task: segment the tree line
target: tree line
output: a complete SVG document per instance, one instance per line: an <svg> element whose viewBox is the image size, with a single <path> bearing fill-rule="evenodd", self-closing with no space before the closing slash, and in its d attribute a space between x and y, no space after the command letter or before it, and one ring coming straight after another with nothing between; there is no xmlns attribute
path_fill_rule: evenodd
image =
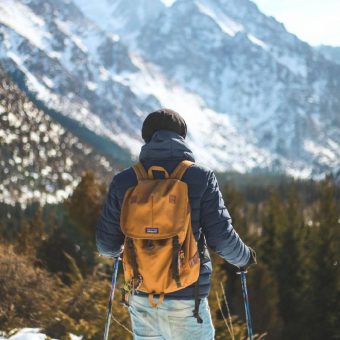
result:
<svg viewBox="0 0 340 340"><path fill-rule="evenodd" d="M329 177L321 181L296 181L286 178L270 183L258 180L243 186L236 182L226 181L222 188L224 200L233 220L233 225L242 238L256 250L259 264L248 271L249 292L254 328L258 339L340 339L340 289L339 270L340 228L339 186L333 178ZM69 338L69 332L80 334L89 339L101 339L105 318L105 313L110 284L112 261L98 256L95 246L95 226L108 188L96 179L94 173L86 172L70 198L59 204L42 206L36 201L25 206L0 204L0 301L0 330L9 331L14 328L27 327L42 327L48 335L63 339ZM236 268L213 255L214 271L209 299L216 331L216 339L245 339L246 333L240 282ZM131 328L127 311L119 303L118 293L113 312L112 339L131 339ZM119 275L122 284L122 270Z"/></svg>

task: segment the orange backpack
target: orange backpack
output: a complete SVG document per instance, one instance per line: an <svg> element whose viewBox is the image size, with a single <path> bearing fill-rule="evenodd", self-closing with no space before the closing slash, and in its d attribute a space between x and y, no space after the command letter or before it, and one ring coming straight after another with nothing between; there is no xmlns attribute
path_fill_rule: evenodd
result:
<svg viewBox="0 0 340 340"><path fill-rule="evenodd" d="M121 229L125 236L123 260L124 273L127 291L132 292L136 290L147 293L149 297L149 302L152 307L157 307L163 302L165 294L180 290L196 282L196 287L198 282L200 267L200 260L197 243L193 234L191 224L191 212L188 195L188 185L180 180L185 172L193 163L189 161L182 161L170 175L164 168L157 166L150 167L147 173L141 163L136 164L133 168L139 181L136 186L129 188L125 195L121 210L121 216L120 221ZM159 171L164 173L164 179L155 179L152 171ZM158 301L154 302L154 294L159 295Z"/></svg>

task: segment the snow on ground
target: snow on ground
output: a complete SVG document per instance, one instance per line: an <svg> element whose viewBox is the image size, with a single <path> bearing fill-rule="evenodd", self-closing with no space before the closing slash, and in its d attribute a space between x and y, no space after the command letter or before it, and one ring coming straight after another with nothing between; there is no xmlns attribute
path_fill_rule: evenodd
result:
<svg viewBox="0 0 340 340"><path fill-rule="evenodd" d="M0 340L8 339L15 340L44 340L48 338L45 334L41 333L39 328L23 328L17 332L13 335L6 337L0 335ZM81 340L83 336L78 336L71 334L70 335L71 339L74 340ZM2 333L1 331L0 334Z"/></svg>
<svg viewBox="0 0 340 340"><path fill-rule="evenodd" d="M25 340L41 340L46 339L46 335L45 335L42 333L40 333L40 329L36 328L23 328L13 335L8 338L2 337L0 337L0 339Z"/></svg>
<svg viewBox="0 0 340 340"><path fill-rule="evenodd" d="M40 328L22 328L17 332L16 333L14 329L11 333L15 332L15 334L8 336L10 337L5 337L0 335L0 340L8 339L15 340L43 340L48 339L46 335L40 332ZM71 339L74 340L80 340L84 337L71 334L70 335ZM3 333L5 332L0 332L0 334ZM53 340L57 340L55 339L50 339Z"/></svg>

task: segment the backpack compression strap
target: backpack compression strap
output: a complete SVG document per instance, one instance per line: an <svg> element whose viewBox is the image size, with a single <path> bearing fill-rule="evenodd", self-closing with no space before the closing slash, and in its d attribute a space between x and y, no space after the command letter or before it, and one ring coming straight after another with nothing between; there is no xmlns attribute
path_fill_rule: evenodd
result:
<svg viewBox="0 0 340 340"><path fill-rule="evenodd" d="M194 164L193 162L186 160L184 160L180 162L171 174L169 178L181 180L183 175L184 175L185 171Z"/></svg>

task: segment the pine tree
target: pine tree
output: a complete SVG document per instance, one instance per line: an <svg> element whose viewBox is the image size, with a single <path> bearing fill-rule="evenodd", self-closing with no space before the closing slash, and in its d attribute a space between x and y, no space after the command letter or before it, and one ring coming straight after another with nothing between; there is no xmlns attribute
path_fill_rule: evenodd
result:
<svg viewBox="0 0 340 340"><path fill-rule="evenodd" d="M95 227L98 220L101 208L103 203L105 190L103 185L98 183L96 180L93 172L86 172L82 177L80 182L74 191L71 197L66 201L66 206L70 216L75 225L79 234L85 241L90 248L94 249L95 235Z"/></svg>
<svg viewBox="0 0 340 340"><path fill-rule="evenodd" d="M281 339L281 335L283 330L283 320L282 320L279 308L279 291L278 284L273 274L268 270L267 266L260 261L257 266L250 269L247 277L249 288L249 296L251 313L255 330L260 334L267 333L268 339ZM289 338L282 338L285 339Z"/></svg>
<svg viewBox="0 0 340 340"><path fill-rule="evenodd" d="M287 221L287 217L285 213L285 209L284 205L281 200L277 191L273 190L268 202L267 201L263 209L261 221L261 232L260 239L257 246L258 256L268 267L269 271L275 271L276 265L276 261L277 257L276 252L278 236L278 232L286 225Z"/></svg>
<svg viewBox="0 0 340 340"><path fill-rule="evenodd" d="M281 223L277 225L275 245L275 253L272 255L275 259L274 273L277 282L279 295L279 307L280 313L285 325L282 332L282 338L285 339L301 338L301 334L298 333L299 327L301 323L301 299L302 297L304 266L302 254L304 234L304 223L302 210L298 195L295 186L292 185L289 191L287 204L285 208L284 218Z"/></svg>
<svg viewBox="0 0 340 340"><path fill-rule="evenodd" d="M247 224L247 216L245 212L247 205L242 195L231 185L225 185L223 192L223 197L225 201L225 204L232 219L232 223L237 231L243 238L247 237L248 233Z"/></svg>
<svg viewBox="0 0 340 340"><path fill-rule="evenodd" d="M340 270L339 266L340 250L340 241L339 218L340 206L335 183L328 177L319 187L320 197L319 201L315 209L312 230L310 236L310 248L308 270L309 279L306 292L305 325L305 339L340 339L340 333L339 329L340 319Z"/></svg>
<svg viewBox="0 0 340 340"><path fill-rule="evenodd" d="M226 199L226 204L232 217L234 226L246 243L254 247L258 254L259 265L249 270L248 281L251 310L253 317L253 323L254 331L260 334L268 331L271 339L277 339L280 333L282 322L278 309L278 302L279 300L277 284L275 278L264 262L262 257L267 249L274 249L274 244L271 240L275 233L272 227L276 228L279 223L277 212L282 210L278 195L274 193L268 212L268 219L265 232L266 235L263 242L258 240L258 234L256 228L250 231L250 225L254 225L255 217L255 210L254 206L245 201L244 197L232 187L228 186L223 192ZM225 287L232 312L237 315L245 322L240 277L236 274L237 268L226 263L219 265L226 271L228 278ZM274 225L271 221L275 221Z"/></svg>
<svg viewBox="0 0 340 340"><path fill-rule="evenodd" d="M28 206L26 210L27 218L23 218L20 222L20 231L16 241L16 248L19 253L24 253L35 257L36 251L39 247L43 241L46 235L45 230L45 223L43 219L43 211L41 207L38 203L33 204L35 205Z"/></svg>

